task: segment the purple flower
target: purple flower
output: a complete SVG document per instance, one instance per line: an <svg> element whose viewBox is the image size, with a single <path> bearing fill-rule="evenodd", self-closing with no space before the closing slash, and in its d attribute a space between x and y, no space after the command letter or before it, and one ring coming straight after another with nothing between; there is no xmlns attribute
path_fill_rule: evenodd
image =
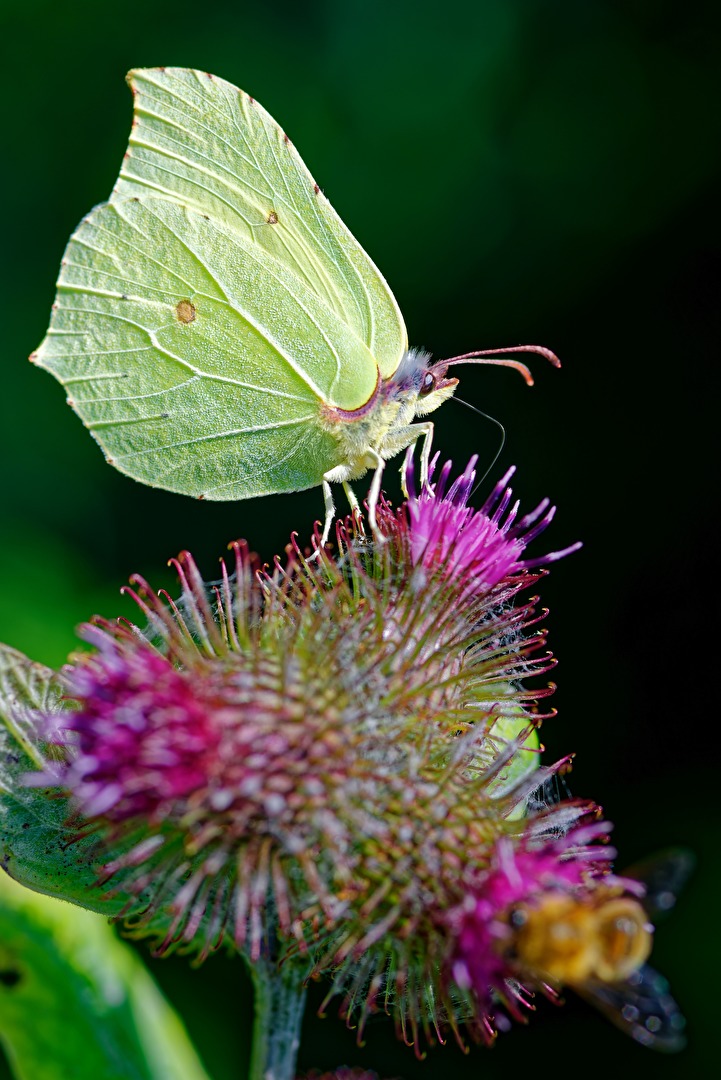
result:
<svg viewBox="0 0 721 1080"><path fill-rule="evenodd" d="M128 651L97 630L89 635L100 651L95 655L87 655L68 671L67 690L79 707L62 715L63 731L75 733L72 742L75 752L63 774L62 783L72 790L80 812L89 819L101 815L113 823L142 816L151 824L161 822L166 815L182 816L186 798L208 785L220 749L222 732L219 696L213 682L189 676L144 642Z"/></svg>
<svg viewBox="0 0 721 1080"><path fill-rule="evenodd" d="M511 505L512 489L507 485L516 468L510 468L495 487L479 511L474 510L467 505L475 483L477 456L472 457L462 474L447 488L453 462L447 461L441 470L436 483L432 483L437 457L430 466L428 482L418 495L413 489L412 458L407 458L407 474L411 493L407 502L412 563L462 581L464 594L487 592L506 578L520 571L552 562L579 549L580 542L542 557L527 559L522 557L527 546L550 524L556 510L546 498L530 513L517 521L519 502Z"/></svg>
<svg viewBox="0 0 721 1080"><path fill-rule="evenodd" d="M338 523L338 554L321 549L308 561L293 538L286 562L261 571L243 544L235 544L235 565L208 586L186 552L175 563L182 587L177 602L135 578L130 593L142 611L141 626L97 620L82 632L96 652L76 656L62 672L69 705L49 734L65 755L33 781L65 789L79 831L97 833L100 886L123 899L135 932L154 936L159 954L179 946L202 958L225 941L257 960L270 940L282 953L306 955L310 975L331 976L331 990L361 1034L367 1017L390 1002L403 1039L416 1045L467 1025L474 1037L488 1040L499 1023L498 1002L514 1017L531 992L630 972L645 956L649 939L640 907L606 871L610 850L599 845L607 825L580 825L596 808L568 800L540 809L532 794L562 766L538 766L540 707L552 686L524 687L523 679L544 674L553 664L531 602L518 595L540 577L532 569L579 547L527 560L524 549L552 519L547 500L519 521L505 476L478 512L469 507L475 459L449 487L451 465L397 511L381 502L378 521L386 542L370 544L360 522ZM553 945L554 926L578 933L574 957Z"/></svg>
<svg viewBox="0 0 721 1080"><path fill-rule="evenodd" d="M513 1018L522 1019L536 988L552 998L562 984L582 989L596 980L617 983L628 978L645 963L651 948L651 928L639 899L644 890L637 882L612 876L608 867L616 852L597 843L606 839L611 826L605 821L574 827L566 835L552 839L499 839L489 871L472 887L459 909L448 916L457 936L450 967L452 980L462 989L472 991L485 1020L484 1029L491 1037L497 1025L499 1003Z"/></svg>

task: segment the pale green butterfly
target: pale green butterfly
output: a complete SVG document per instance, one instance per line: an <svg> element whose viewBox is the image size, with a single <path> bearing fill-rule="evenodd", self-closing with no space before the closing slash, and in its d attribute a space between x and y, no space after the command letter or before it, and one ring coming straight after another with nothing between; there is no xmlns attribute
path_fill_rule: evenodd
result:
<svg viewBox="0 0 721 1080"><path fill-rule="evenodd" d="M323 541L328 537L334 511L330 482L342 482L354 511L359 507L348 482L375 470L367 502L373 531L384 461L423 438L421 481L427 476L433 424L416 422L453 394L458 379L446 377L450 365L466 360L515 366L532 383L527 367L515 360L491 359L492 354L533 350L558 363L550 351L534 346L481 351L430 364L428 354L409 348L403 318L385 280L326 200L284 132L253 98L218 77L189 69L159 68L132 71L128 78L135 100L133 127L121 171L108 203L96 207L80 224L65 250L49 332L31 360L53 373L66 388L72 405L116 469L148 484L208 500L231 500L322 485L326 509Z"/></svg>

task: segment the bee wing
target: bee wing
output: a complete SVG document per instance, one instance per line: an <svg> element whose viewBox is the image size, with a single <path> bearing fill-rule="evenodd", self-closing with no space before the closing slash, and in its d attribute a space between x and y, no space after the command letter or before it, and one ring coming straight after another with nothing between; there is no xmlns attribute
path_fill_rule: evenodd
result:
<svg viewBox="0 0 721 1080"><path fill-rule="evenodd" d="M671 848L662 851L634 865L623 872L622 876L632 878L641 882L647 889L642 901L649 915L654 919L667 913L673 908L679 894L695 867L695 857L690 850L682 848Z"/></svg>
<svg viewBox="0 0 721 1080"><path fill-rule="evenodd" d="M667 979L648 966L644 966L620 983L589 982L573 989L598 1009L619 1028L644 1046L664 1052L676 1052L684 1048L686 1041L684 1035L685 1020L676 1002L670 994Z"/></svg>

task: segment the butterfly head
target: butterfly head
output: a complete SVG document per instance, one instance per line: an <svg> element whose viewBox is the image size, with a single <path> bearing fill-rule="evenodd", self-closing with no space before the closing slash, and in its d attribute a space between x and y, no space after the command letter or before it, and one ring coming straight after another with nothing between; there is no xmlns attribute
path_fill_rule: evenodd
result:
<svg viewBox="0 0 721 1080"><path fill-rule="evenodd" d="M440 361L434 364L429 364L430 354L421 350L411 349L404 354L398 367L389 381L392 387L392 395L407 401L411 399L414 403L413 416L423 416L433 411L452 395L458 383L457 378L446 378L447 361Z"/></svg>
<svg viewBox="0 0 721 1080"><path fill-rule="evenodd" d="M446 361L440 361L426 368L418 394L415 412L417 416L423 416L433 411L442 403L453 395L459 380L455 377L447 378L448 365Z"/></svg>

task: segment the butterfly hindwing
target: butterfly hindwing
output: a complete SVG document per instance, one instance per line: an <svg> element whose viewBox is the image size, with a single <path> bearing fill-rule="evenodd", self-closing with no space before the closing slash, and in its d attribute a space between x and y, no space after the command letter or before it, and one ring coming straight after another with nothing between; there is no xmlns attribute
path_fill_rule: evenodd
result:
<svg viewBox="0 0 721 1080"><path fill-rule="evenodd" d="M352 332L267 253L241 241L226 227L172 201L149 198L118 200L95 209L80 225L66 249L50 329L35 358L64 384L74 407L117 469L149 484L209 499L234 499L275 491L295 490L319 484L325 472L337 463L337 447L318 420L324 403L343 384L342 368L349 360L361 370L354 383L362 402L375 388L376 370L367 350Z"/></svg>

